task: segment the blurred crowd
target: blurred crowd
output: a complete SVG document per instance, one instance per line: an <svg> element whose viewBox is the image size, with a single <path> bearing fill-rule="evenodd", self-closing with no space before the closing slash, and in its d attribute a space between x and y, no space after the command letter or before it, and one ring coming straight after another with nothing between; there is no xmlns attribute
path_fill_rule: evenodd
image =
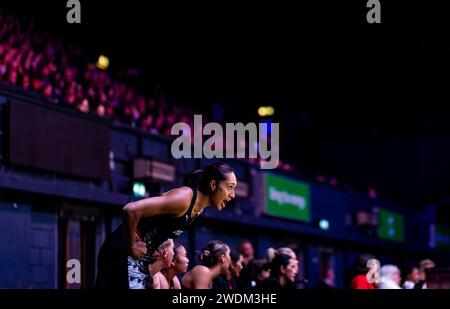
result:
<svg viewBox="0 0 450 309"><path fill-rule="evenodd" d="M389 264L380 266L374 256L364 254L358 257L355 263L354 272L354 276L351 282L351 289L427 289L427 272L435 268L436 266L434 262L428 258L421 261L416 265L407 265L400 269L397 265Z"/></svg>
<svg viewBox="0 0 450 309"><path fill-rule="evenodd" d="M4 13L0 13L0 80L26 90L42 95L52 102L69 105L85 113L94 113L100 117L108 117L131 125L142 130L156 134L169 135L173 124L180 121L191 124L193 120L193 109L175 105L171 97L162 92L159 86L155 86L151 95L147 96L139 93L131 86L116 80L110 75L109 71L101 70L93 63L88 62L81 50L49 35L38 31L33 23L22 23L17 17Z"/></svg>
<svg viewBox="0 0 450 309"><path fill-rule="evenodd" d="M178 122L183 122L194 128L194 114L201 114L203 124L213 121L223 123L223 115L217 119L215 109L221 109L219 102L211 104L212 110L204 109L201 113L196 111L191 107L179 104L172 93L164 92L158 82L149 90L147 94L139 93L134 86L120 81L109 71L98 67L95 62L87 60L87 55L81 49L52 36L47 33L38 31L33 22L22 22L17 17L0 11L0 81L46 98L48 101L68 107L75 108L81 112L92 114L157 135L170 136L172 126ZM280 161L279 167L289 171L293 170L294 166ZM249 161L256 164L260 163L261 158L248 158ZM246 145L244 140L237 143L247 147L258 147L258 145ZM191 142L195 131L191 130ZM269 136L269 147L271 141Z"/></svg>

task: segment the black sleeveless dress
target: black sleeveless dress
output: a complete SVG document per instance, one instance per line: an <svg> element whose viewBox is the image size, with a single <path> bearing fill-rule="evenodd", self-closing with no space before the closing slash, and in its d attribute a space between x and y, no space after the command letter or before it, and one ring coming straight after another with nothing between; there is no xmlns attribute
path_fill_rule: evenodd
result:
<svg viewBox="0 0 450 309"><path fill-rule="evenodd" d="M98 259L98 270L96 284L96 288L119 288L123 289L136 288L151 288L151 280L148 270L148 266L151 256L159 247L164 242L169 239L174 239L181 235L193 222L192 211L197 195L197 190L192 188L193 196L188 210L181 217L175 217L169 214L159 215L151 217L141 218L137 226L137 230L143 240L147 245L147 254L141 259L135 259L129 256L128 232L125 224L121 224L108 238L102 246L99 252Z"/></svg>

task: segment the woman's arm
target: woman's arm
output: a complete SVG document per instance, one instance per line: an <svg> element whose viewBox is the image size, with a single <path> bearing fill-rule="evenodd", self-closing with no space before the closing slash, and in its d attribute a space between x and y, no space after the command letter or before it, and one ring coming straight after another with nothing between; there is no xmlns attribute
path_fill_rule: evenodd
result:
<svg viewBox="0 0 450 309"><path fill-rule="evenodd" d="M149 217L164 214L171 214L175 216L180 216L186 211L189 206L192 195L192 191L188 188L183 187L169 191L167 194L161 196L149 198L129 203L122 208L126 215L126 222L128 229L128 237L131 256L135 258L142 258L146 252L141 246L137 246L136 239L137 226L140 219L144 217Z"/></svg>

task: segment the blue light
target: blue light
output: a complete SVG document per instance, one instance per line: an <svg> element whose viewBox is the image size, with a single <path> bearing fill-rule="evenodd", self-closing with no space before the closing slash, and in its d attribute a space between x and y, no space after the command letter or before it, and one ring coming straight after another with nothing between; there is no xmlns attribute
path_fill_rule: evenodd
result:
<svg viewBox="0 0 450 309"><path fill-rule="evenodd" d="M270 134L271 134L272 126L272 120L269 118L264 118L263 120L262 118L262 123L268 124L267 125L267 133Z"/></svg>
<svg viewBox="0 0 450 309"><path fill-rule="evenodd" d="M328 230L330 225L328 220L324 219L321 219L319 222L319 227L324 230Z"/></svg>

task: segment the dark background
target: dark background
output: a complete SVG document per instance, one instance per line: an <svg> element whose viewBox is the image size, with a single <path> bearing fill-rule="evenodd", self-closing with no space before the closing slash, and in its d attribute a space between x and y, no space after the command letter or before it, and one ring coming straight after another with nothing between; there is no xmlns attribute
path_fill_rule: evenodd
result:
<svg viewBox="0 0 450 309"><path fill-rule="evenodd" d="M139 68L140 77L126 80L146 93L159 81L165 90L174 94L177 102L207 111L213 101L221 102L225 107L226 120L232 122L260 121L255 111L259 105L273 105L277 111L271 121L279 121L281 128L281 156L284 161L294 163L306 176L324 174L364 190L373 185L383 194L397 200L405 201L412 206L437 201L441 214L448 215L449 180L450 166L447 161L450 150L449 66L450 62L449 25L450 4L442 1L381 1L382 24L367 24L366 19L366 1L303 1L297 4L275 3L244 5L240 3L151 4L143 1L81 1L81 24L67 24L66 19L66 1L5 1L3 7L16 12L24 19L34 19L40 27L85 50L86 59L93 62L100 53L108 55L111 61L110 69L120 78L128 67Z"/></svg>

